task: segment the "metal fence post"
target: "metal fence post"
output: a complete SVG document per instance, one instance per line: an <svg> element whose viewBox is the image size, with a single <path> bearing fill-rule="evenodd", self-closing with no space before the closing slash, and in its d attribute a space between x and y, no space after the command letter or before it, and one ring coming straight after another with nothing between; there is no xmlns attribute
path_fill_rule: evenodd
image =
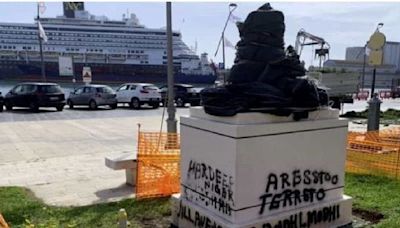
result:
<svg viewBox="0 0 400 228"><path fill-rule="evenodd" d="M380 99L378 98L378 94L374 93L372 98L368 101L369 106L368 111L368 121L367 130L370 131L375 131L379 130L380 116L380 104L382 103Z"/></svg>

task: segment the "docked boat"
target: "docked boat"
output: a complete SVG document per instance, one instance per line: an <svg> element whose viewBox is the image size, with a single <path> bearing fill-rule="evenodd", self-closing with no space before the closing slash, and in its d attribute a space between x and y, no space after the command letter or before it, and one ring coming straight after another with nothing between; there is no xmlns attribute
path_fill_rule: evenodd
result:
<svg viewBox="0 0 400 228"><path fill-rule="evenodd" d="M73 78L77 81L82 81L82 73L83 67L90 67L93 82L143 82L162 83L167 81L167 54L166 50L167 40L165 29L151 29L141 25L135 14L124 16L121 21L111 20L104 16L94 16L84 9L84 2L64 3L64 15L53 18L39 18L40 22L47 36L47 42L43 42L42 48L47 80L57 82L70 82ZM39 31L37 21L33 23L0 23L0 80L11 80L24 81L41 79L41 68L40 51L38 35ZM216 75L206 53L198 55L183 42L181 32L173 31L174 74L176 82L183 83L193 83L210 84L215 82ZM67 75L61 68L72 68L71 72ZM66 67L62 64L71 64L71 67ZM65 58L70 58L70 61L65 61Z"/></svg>

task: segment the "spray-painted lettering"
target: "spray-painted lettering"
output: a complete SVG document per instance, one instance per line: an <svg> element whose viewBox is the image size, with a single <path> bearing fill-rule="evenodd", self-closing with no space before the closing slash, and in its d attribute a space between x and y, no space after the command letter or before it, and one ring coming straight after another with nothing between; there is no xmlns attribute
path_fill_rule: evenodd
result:
<svg viewBox="0 0 400 228"><path fill-rule="evenodd" d="M290 206L295 206L306 203L312 203L323 200L326 196L326 191L323 186L326 185L334 186L338 184L339 180L338 175L334 175L327 171L311 170L306 170L302 171L297 169L289 173L283 173L279 174L271 173L268 175L265 189L265 193L260 196L261 204L259 213L263 214L266 208L270 210L275 210Z"/></svg>
<svg viewBox="0 0 400 228"><path fill-rule="evenodd" d="M189 200L202 204L207 207L211 207L220 212L227 215L231 215L234 203L233 194L233 177L230 175L217 168L215 168L207 164L190 160L188 169L187 174L187 183L190 187L184 189L184 197Z"/></svg>
<svg viewBox="0 0 400 228"><path fill-rule="evenodd" d="M288 217L278 221L275 223L266 223L262 225L262 228L309 228L310 226L328 222L332 222L340 218L340 205L332 205L334 206L329 206L316 210L309 211L305 213L301 212L288 216Z"/></svg>

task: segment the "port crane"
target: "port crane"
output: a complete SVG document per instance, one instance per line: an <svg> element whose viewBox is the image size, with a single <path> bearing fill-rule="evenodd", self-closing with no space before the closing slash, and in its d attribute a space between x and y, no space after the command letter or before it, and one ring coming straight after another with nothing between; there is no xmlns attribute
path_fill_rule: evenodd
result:
<svg viewBox="0 0 400 228"><path fill-rule="evenodd" d="M330 57L329 56L329 51L330 47L329 43L322 38L314 35L305 31L304 29L300 29L296 37L295 49L296 53L300 56L302 52L304 46L320 45L319 46L320 48L315 49L315 56L318 56L319 60L319 67L321 70L322 62L322 61L326 59L326 56Z"/></svg>
<svg viewBox="0 0 400 228"><path fill-rule="evenodd" d="M342 103L352 103L353 99L351 94L357 93L359 81L358 80L358 73L350 73L328 72L324 73L317 71L313 72L308 72L308 76L317 79L317 83L329 89L329 100L333 102L332 107L340 109L342 108ZM317 45L318 47L315 51L314 56L319 58L319 69L321 70L322 65L322 61L326 59L329 55L330 46L328 42L323 38L319 37L307 32L301 28L297 34L296 39L295 48L291 47L293 53L290 54L296 54L298 58L301 54L304 46L312 46Z"/></svg>

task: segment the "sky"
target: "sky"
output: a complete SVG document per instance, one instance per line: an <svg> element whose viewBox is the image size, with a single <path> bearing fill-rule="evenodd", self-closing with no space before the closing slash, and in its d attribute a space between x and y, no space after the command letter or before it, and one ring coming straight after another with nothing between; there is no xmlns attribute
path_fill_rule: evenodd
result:
<svg viewBox="0 0 400 228"><path fill-rule="evenodd" d="M351 46L363 46L375 29L378 23L383 22L384 26L380 30L386 35L387 41L400 41L400 3L393 2L389 3L365 3L359 2L355 3L305 2L271 2L272 7L284 13L286 26L285 39L286 46L290 44L294 45L297 32L303 28L308 32L324 38L331 45L330 59L345 59L345 48ZM222 62L222 50L218 55L214 56L221 33L229 12L228 2L172 2L172 21L173 29L181 32L183 41L189 46L194 46L197 40L197 54L206 52L214 62ZM164 2L85 2L85 9L95 15L103 15L115 20L121 20L124 13L135 13L141 23L149 28L160 28L166 26L166 11ZM0 22L23 22L32 23L37 12L35 2L0 2ZM265 2L238 2L234 15L244 20L249 13L260 6ZM46 10L41 17L54 17L62 14L62 2L46 2ZM228 23L225 34L227 39L234 44L239 41L238 31L234 23ZM308 65L318 65L318 60L314 58L311 47L305 47L301 57ZM235 54L235 49L226 47L226 65L231 67Z"/></svg>

